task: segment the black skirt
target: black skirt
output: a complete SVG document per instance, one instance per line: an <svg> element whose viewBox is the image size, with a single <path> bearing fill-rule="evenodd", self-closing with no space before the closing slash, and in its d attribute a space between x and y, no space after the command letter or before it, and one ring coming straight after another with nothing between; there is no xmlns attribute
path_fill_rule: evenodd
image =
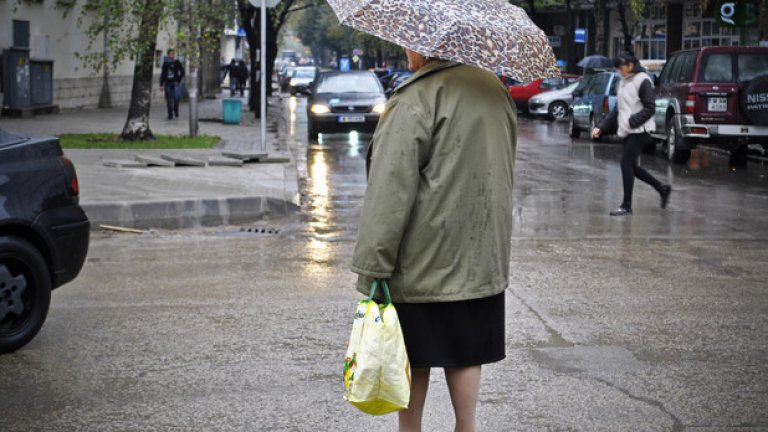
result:
<svg viewBox="0 0 768 432"><path fill-rule="evenodd" d="M496 362L505 358L505 298L503 293L491 297L455 302L433 303L398 303L394 304L399 317L410 362L412 368L443 367L453 368L473 366Z"/></svg>

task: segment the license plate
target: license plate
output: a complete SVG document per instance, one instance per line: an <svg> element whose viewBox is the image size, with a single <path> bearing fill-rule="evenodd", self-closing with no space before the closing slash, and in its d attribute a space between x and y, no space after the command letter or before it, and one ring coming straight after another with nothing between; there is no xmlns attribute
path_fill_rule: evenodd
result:
<svg viewBox="0 0 768 432"><path fill-rule="evenodd" d="M342 123L364 123L365 121L365 116L357 115L348 115L344 116L339 116L339 122Z"/></svg>
<svg viewBox="0 0 768 432"><path fill-rule="evenodd" d="M708 97L708 112L725 112L728 110L727 103L727 98L723 97Z"/></svg>

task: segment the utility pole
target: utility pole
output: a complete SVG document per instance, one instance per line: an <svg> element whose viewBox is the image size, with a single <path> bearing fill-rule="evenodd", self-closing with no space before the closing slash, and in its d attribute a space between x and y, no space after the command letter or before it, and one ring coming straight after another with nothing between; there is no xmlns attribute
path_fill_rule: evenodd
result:
<svg viewBox="0 0 768 432"><path fill-rule="evenodd" d="M188 76L189 106L189 136L194 137L198 136L198 107L197 103L198 95L198 65L200 56L199 31L199 24L195 18L195 14L198 0L189 1L189 28L191 37L188 46L189 69Z"/></svg>

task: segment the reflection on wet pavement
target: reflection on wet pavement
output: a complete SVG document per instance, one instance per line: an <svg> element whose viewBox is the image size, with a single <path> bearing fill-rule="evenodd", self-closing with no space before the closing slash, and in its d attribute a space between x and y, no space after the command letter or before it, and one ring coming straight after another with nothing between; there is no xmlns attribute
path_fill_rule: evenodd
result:
<svg viewBox="0 0 768 432"><path fill-rule="evenodd" d="M622 196L620 169L621 143L617 141L595 143L587 139L569 139L565 123L520 117L515 185L514 238L609 238L613 237L654 238L699 238L768 239L768 167L750 161L748 166L736 169L729 166L727 157L702 150L696 153L688 165L671 165L659 154L642 156L640 164L663 182L673 184L674 191L668 209L659 209L659 196L647 185L636 181L634 215L627 218L611 218L607 212L620 203ZM365 184L364 155L370 136L356 133L321 135L317 142L306 144L306 99L289 98L288 102L291 114L291 133L307 160L306 198L302 218L309 222L308 228L317 241L353 241Z"/></svg>

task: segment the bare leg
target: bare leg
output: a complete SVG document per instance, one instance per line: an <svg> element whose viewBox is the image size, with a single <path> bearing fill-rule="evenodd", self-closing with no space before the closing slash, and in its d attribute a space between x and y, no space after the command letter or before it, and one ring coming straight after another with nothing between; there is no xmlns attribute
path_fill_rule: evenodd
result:
<svg viewBox="0 0 768 432"><path fill-rule="evenodd" d="M475 432L475 423L476 411L479 395L481 372L481 366L471 366L473 367L455 368L446 368L445 373L456 418L456 432Z"/></svg>
<svg viewBox="0 0 768 432"><path fill-rule="evenodd" d="M399 411L399 432L421 432L422 426L423 413L429 384L430 368L415 368L411 370L412 376L410 401L408 409Z"/></svg>

